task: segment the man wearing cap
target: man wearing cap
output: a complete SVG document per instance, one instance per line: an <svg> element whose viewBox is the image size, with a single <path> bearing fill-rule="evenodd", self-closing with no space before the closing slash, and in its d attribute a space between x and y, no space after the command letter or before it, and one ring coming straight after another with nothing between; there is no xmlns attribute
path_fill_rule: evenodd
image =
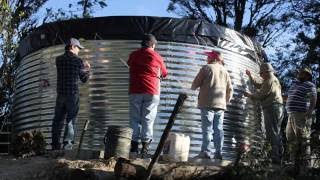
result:
<svg viewBox="0 0 320 180"><path fill-rule="evenodd" d="M198 73L193 81L191 88L193 91L200 87L198 99L198 106L201 112L202 141L201 151L197 157L198 158L211 159L211 151L210 144L213 138L214 145L215 149L214 158L217 159L222 159L222 150L224 139L223 123L224 117L224 111L226 110L226 106L230 101L232 97L233 93L233 89L230 77L227 71L222 64L223 64L223 58L220 53L215 51L206 52L207 56L207 64L202 67ZM214 130L214 138L212 136Z"/></svg>
<svg viewBox="0 0 320 180"><path fill-rule="evenodd" d="M282 147L280 130L283 117L283 101L281 91L281 85L278 79L275 77L273 67L268 63L264 63L260 65L260 77L262 78L262 82L252 76L250 71L246 69L246 73L256 89L258 89L253 93L249 92L245 92L244 95L255 100L260 101L262 107L265 126L267 142L268 141L271 143L272 149L271 157L273 163L277 164L281 163L281 159Z"/></svg>
<svg viewBox="0 0 320 180"><path fill-rule="evenodd" d="M292 154L294 158L296 151L300 149L302 153L301 155L305 158L310 155L310 147L309 142L310 132L312 121L311 115L315 108L316 104L317 97L316 88L315 84L312 83L312 74L311 69L306 67L299 70L297 77L297 81L295 81L289 89L288 93L288 97L286 105L286 109L288 113L288 121L286 129L286 134L289 144L293 146L292 150L293 150Z"/></svg>
<svg viewBox="0 0 320 180"><path fill-rule="evenodd" d="M77 39L71 38L66 44L65 49L65 53L61 55L56 58L57 78L57 96L56 100L55 113L52 126L52 150L59 150L61 147L60 142L60 138L63 125L66 119L66 124L63 139L63 149L67 150L71 150L74 142L75 132L75 122L79 107L79 78L83 83L88 80L89 76L90 65L87 61L83 61L78 55L79 51L84 48Z"/></svg>
<svg viewBox="0 0 320 180"><path fill-rule="evenodd" d="M167 70L162 58L155 50L157 41L154 35L150 34L144 34L141 44L141 48L131 53L128 60L129 72L130 78L129 83L130 125L133 130L130 154L132 158L137 157L139 150L138 152L139 141L142 141L141 158L147 158L148 154L147 153L153 137L153 125L156 118L158 105L160 101L160 79L167 76Z"/></svg>

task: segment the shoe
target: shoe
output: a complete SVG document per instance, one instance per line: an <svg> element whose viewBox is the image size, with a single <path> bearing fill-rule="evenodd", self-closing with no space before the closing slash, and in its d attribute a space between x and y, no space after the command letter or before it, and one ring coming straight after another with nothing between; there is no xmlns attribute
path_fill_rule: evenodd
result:
<svg viewBox="0 0 320 180"><path fill-rule="evenodd" d="M215 154L214 157L214 159L222 160L223 159L221 154Z"/></svg>
<svg viewBox="0 0 320 180"><path fill-rule="evenodd" d="M212 158L208 152L200 152L196 157L195 155L194 159L211 159Z"/></svg>
<svg viewBox="0 0 320 180"><path fill-rule="evenodd" d="M72 150L73 146L73 144L69 143L67 144L65 144L63 148L65 150Z"/></svg>
<svg viewBox="0 0 320 180"><path fill-rule="evenodd" d="M149 144L150 146L151 141L147 142L142 142L142 147L140 155L141 153L141 159L144 159L151 158L151 156L152 155L148 154L149 148Z"/></svg>
<svg viewBox="0 0 320 180"><path fill-rule="evenodd" d="M138 149L139 143L140 142L132 141L131 142L130 152L134 152L138 153Z"/></svg>
<svg viewBox="0 0 320 180"><path fill-rule="evenodd" d="M136 160L134 159L138 158L138 153L136 152L130 152L129 155L129 159L131 159Z"/></svg>
<svg viewBox="0 0 320 180"><path fill-rule="evenodd" d="M133 141L131 141L130 153L129 154L129 159L136 159L138 156L138 150L139 142Z"/></svg>

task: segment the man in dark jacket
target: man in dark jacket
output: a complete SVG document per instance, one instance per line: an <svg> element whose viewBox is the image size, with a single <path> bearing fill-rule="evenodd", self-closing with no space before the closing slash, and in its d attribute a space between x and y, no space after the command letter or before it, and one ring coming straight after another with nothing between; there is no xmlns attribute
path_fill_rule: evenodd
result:
<svg viewBox="0 0 320 180"><path fill-rule="evenodd" d="M63 139L63 149L67 150L71 150L74 142L75 132L75 125L76 117L78 113L79 105L79 78L83 83L88 80L89 76L90 65L87 61L83 61L78 55L79 51L84 48L77 39L71 38L66 45L64 54L56 58L57 78L57 94L55 110L55 115L53 120L52 129L52 150L58 150L61 148L60 141L61 132L63 127L64 121L66 118L66 124Z"/></svg>

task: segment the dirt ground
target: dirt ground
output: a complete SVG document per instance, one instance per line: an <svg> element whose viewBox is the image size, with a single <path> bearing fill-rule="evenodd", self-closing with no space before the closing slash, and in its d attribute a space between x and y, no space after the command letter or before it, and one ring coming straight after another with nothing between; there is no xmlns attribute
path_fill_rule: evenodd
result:
<svg viewBox="0 0 320 180"><path fill-rule="evenodd" d="M23 158L18 159L11 156L0 156L0 180L32 180L30 179L39 180L53 180L57 179L62 180L70 180L75 179L79 180L86 179L106 179L110 180L115 179L113 173L113 169L116 162L115 160L108 161L99 159L93 160L73 160L62 157L52 157L49 155L44 156L36 156L27 158Z"/></svg>
<svg viewBox="0 0 320 180"><path fill-rule="evenodd" d="M106 179L111 180L116 179L114 173L114 168L116 163L116 159L112 158L108 160L102 159L79 160L79 158L75 158L75 152L53 152L49 152L41 156L34 156L26 158L15 158L12 156L0 156L0 180L74 180L99 180ZM165 163L157 164L154 169L153 173L158 175L158 178L162 179L166 179L169 177L172 179L180 179L186 175L192 176L205 175L219 171L219 167L225 166L231 162L225 161L206 164L206 162L195 163ZM132 160L132 163L145 168L147 167L150 161L142 160Z"/></svg>

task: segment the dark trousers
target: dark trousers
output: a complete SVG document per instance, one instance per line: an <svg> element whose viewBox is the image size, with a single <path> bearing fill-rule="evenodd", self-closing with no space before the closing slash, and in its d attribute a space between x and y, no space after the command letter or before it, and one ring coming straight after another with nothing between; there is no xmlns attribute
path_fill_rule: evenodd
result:
<svg viewBox="0 0 320 180"><path fill-rule="evenodd" d="M283 104L273 103L271 106L265 107L263 109L264 120L266 132L266 137L268 142L270 142L272 147L272 151L271 155L273 160L278 161L280 161L281 155L283 151L283 149L280 131L284 113Z"/></svg>
<svg viewBox="0 0 320 180"><path fill-rule="evenodd" d="M59 93L56 99L55 113L52 125L52 149L60 149L60 138L62 129L64 124L64 120L66 120L66 123L64 132L63 141L66 143L72 143L74 142L75 132L75 123L79 108L79 94L65 95L61 95Z"/></svg>

